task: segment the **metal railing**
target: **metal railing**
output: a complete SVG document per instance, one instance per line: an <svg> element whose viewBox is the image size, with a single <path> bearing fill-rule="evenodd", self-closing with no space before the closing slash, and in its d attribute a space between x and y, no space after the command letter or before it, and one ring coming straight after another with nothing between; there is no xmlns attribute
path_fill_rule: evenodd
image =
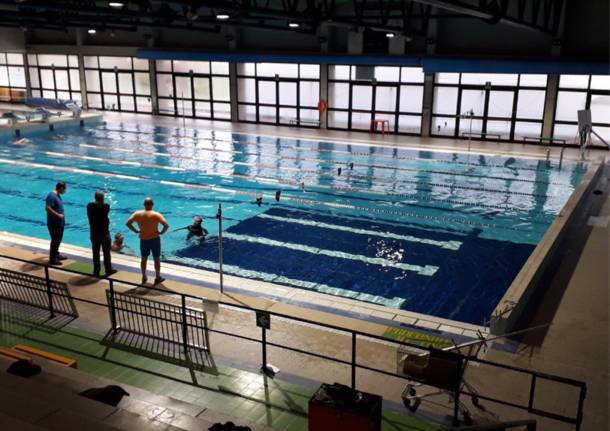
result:
<svg viewBox="0 0 610 431"><path fill-rule="evenodd" d="M575 425L575 429L579 431L583 418L583 408L586 395L586 383L576 380L482 359L472 356L460 355L466 367L469 363L493 367L496 372L509 372L529 376L528 400L527 405L461 389L455 395L454 424L457 424L457 403L460 395L468 396L478 400L483 400L525 411L532 414ZM405 341L392 340L385 337L322 322L266 310L261 310L239 303L220 300L217 304L230 308L235 308L266 315L268 319L278 318L310 325L322 329L331 330L348 335L351 339L351 360L345 360L315 352L268 341L265 327L261 326L261 339L212 328L206 328L210 332L261 344L262 369L265 370L267 365L267 348L273 347L321 359L350 367L352 389L357 387L357 369L364 370L405 380L413 381L417 380L400 374L396 371L389 371L357 362L358 338L379 341L400 348L410 347L415 351L433 352L433 347ZM540 380L546 380L579 390L575 417L567 416L541 409L535 407L536 384ZM106 279L109 283L109 295L115 295L117 282L140 290L144 288L151 292L170 293L179 297L181 312L187 314L187 300L206 301L204 297L164 290L153 286L143 286L139 284L115 279ZM28 260L0 254L0 258L38 266L44 269L47 286L52 285L48 269L82 276L87 274L77 271ZM104 303L74 296L70 296L73 300L109 308L109 316L117 312L112 310L114 302ZM66 295L49 289L48 293L51 305L55 296L61 297ZM187 336L183 333L183 342L188 343ZM182 324L191 325L183 319ZM111 325L117 325L115 320Z"/></svg>

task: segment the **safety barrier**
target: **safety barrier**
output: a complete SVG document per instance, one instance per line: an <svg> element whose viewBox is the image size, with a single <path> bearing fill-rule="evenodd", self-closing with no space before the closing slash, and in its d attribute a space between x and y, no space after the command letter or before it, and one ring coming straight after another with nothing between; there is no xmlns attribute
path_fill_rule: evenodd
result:
<svg viewBox="0 0 610 431"><path fill-rule="evenodd" d="M350 381L353 388L357 388L357 371L362 370L404 380L418 381L411 376L402 375L395 370L391 371L357 362L358 340L368 340L388 344L396 348L409 348L416 352L430 352L435 350L432 346L412 342L392 340L388 338L322 322L271 311L258 309L243 304L219 300L217 305L257 313L257 325L261 330L261 339L222 330L206 327L209 332L242 340L261 344L262 370L268 374L267 351L269 347L280 349L348 366L350 370ZM469 365L475 365L492 367L494 373L509 372L516 382L519 375L529 377L529 386L525 395L528 403L520 403L479 392L475 393L463 388L454 394L454 425L458 424L458 405L460 396L470 397L510 407L536 415L575 425L575 430L580 430L583 418L583 410L587 387L585 382L521 368L466 355L458 354L465 368ZM270 319L279 319L299 323L349 336L351 340L351 356L349 360L341 359L312 351L289 346L266 340ZM570 416L535 407L536 386L538 381L549 381L558 385L558 390L577 389L578 397L575 416ZM109 279L109 288L106 295L110 295L110 302L103 303L83 298L71 297L69 292L48 289L50 300L47 304L51 313L51 306L58 298L67 297L85 303L104 307L108 309L111 323L111 330L121 332L119 322L124 322L119 315L123 310L116 287L117 282L138 290L144 287L135 283ZM187 294L170 292L180 299L180 306L176 305L182 314L182 319L171 319L162 313L146 312L155 316L153 320L179 323L183 332L181 340L187 342L194 336L188 330L189 325L196 329L202 326L184 317L188 314L186 301L206 302L205 298ZM47 264L0 254L0 258L44 267L47 286L55 282L49 278L49 265ZM166 296L169 291L150 286L144 286L151 293L158 292ZM55 271L81 275L82 273L64 268L50 267ZM153 333L154 328L146 328L145 334ZM133 316L140 316L144 313L132 311ZM138 328L142 331L142 326L127 326ZM128 325L137 325L131 321ZM141 302L138 307L145 306Z"/></svg>

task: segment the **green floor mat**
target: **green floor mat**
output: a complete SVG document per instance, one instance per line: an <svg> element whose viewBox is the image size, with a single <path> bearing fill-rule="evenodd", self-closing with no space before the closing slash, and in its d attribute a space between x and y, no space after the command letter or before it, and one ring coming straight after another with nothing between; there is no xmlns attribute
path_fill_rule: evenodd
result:
<svg viewBox="0 0 610 431"><path fill-rule="evenodd" d="M69 270L78 272L89 275L93 275L93 265L88 263L80 262L73 262L62 267ZM102 268L100 274L101 276L105 275L105 270L106 269Z"/></svg>

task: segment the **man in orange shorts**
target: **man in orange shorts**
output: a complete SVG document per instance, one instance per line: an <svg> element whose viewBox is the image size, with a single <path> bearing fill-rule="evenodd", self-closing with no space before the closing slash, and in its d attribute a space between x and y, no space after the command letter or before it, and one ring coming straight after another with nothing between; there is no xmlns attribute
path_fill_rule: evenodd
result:
<svg viewBox="0 0 610 431"><path fill-rule="evenodd" d="M169 225L161 214L153 210L154 201L148 196L144 201L144 210L137 211L131 215L126 224L130 230L139 235L140 240L141 260L142 284L147 283L147 278L146 273L148 257L152 251L154 260L154 264L156 276L154 284L159 284L165 280L160 273L160 267L161 245L160 236L167 232ZM139 230L132 226L134 222L138 224ZM158 229L160 223L163 227L160 232Z"/></svg>

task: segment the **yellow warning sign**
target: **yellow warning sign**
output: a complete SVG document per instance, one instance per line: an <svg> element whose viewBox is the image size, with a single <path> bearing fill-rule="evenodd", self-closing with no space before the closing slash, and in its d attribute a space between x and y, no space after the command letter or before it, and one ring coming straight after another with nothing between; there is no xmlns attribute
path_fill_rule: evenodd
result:
<svg viewBox="0 0 610 431"><path fill-rule="evenodd" d="M382 337L402 342L406 342L422 346L432 347L437 349L441 349L452 346L454 345L451 340L441 337L420 332L413 331L408 329L392 327L388 327Z"/></svg>

